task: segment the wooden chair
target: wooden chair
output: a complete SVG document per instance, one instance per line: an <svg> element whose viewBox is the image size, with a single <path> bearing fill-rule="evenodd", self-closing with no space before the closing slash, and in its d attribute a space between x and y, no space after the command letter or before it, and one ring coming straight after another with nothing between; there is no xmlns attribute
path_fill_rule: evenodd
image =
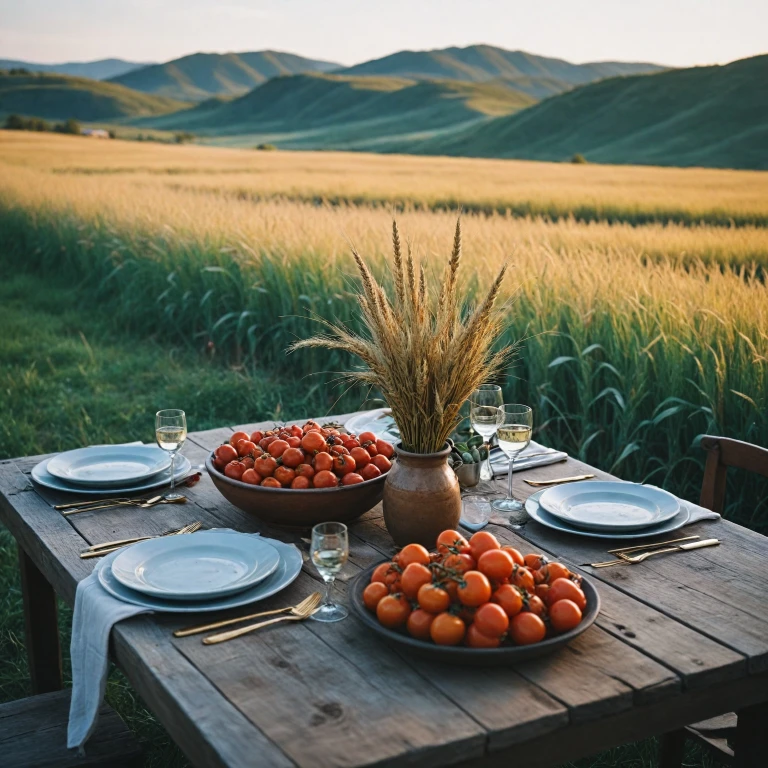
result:
<svg viewBox="0 0 768 768"><path fill-rule="evenodd" d="M661 739L659 758L659 768L681 768L686 738L695 738L712 752L715 759L726 765L758 765L762 759L768 766L768 702L743 709L738 714L730 713L687 726L683 729L666 734ZM703 436L700 446L708 452L699 505L722 514L725 506L726 478L728 467L734 467L768 477L768 449L725 437Z"/></svg>
<svg viewBox="0 0 768 768"><path fill-rule="evenodd" d="M66 735L70 698L70 690L46 693L0 705L0 765L17 768L135 768L141 764L141 751L138 743L120 717L105 703L100 710L98 727L86 745L85 756L79 756L76 750L69 750L66 746Z"/></svg>

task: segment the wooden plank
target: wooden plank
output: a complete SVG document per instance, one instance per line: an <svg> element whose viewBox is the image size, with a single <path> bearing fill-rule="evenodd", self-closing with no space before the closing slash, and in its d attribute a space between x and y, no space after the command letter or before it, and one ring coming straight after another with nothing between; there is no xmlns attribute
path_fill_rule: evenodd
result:
<svg viewBox="0 0 768 768"><path fill-rule="evenodd" d="M332 624L290 623L214 646L203 646L198 636L174 640L181 652L251 721L300 766L379 766L388 764L438 766L483 755L486 731L447 697L425 682L418 673L352 619ZM290 592L291 600L301 599L317 588L317 581L302 573Z"/></svg>
<svg viewBox="0 0 768 768"><path fill-rule="evenodd" d="M73 604L76 583L91 572L92 564L79 558L79 553L84 547L85 541L62 516L53 510L45 500L35 492L31 482L12 462L0 466L0 520L10 531L20 546L60 596Z"/></svg>
<svg viewBox="0 0 768 768"><path fill-rule="evenodd" d="M703 537L718 537L723 542L717 555L703 555L693 551L678 555L653 557L640 566L594 569L587 567L583 569L593 578L613 586L715 641L748 657L750 670L757 671L768 669L768 615L765 611L764 585L768 579L768 539L765 545L764 562L756 565L757 570L738 566L739 538L732 538L734 525L719 521L701 523L681 529L680 535L697 533ZM556 532L530 522L521 535L532 544L550 552L556 552L571 563L577 564L606 559L606 550L616 545L610 540L589 540ZM733 563L714 562L716 558L733 559Z"/></svg>
<svg viewBox="0 0 768 768"><path fill-rule="evenodd" d="M35 695L62 690L62 659L59 638L57 600L54 590L26 553L20 547L18 552L25 626L25 640L32 691Z"/></svg>
<svg viewBox="0 0 768 768"><path fill-rule="evenodd" d="M89 766L107 768L128 768L140 765L141 749L130 731L114 710L105 704L100 708L98 727L88 743L87 754L83 757L66 747L66 733L70 700L70 691L61 691L32 697L0 705L0 751L4 765L31 768L85 768Z"/></svg>
<svg viewBox="0 0 768 768"><path fill-rule="evenodd" d="M684 692L680 697L608 715L598 720L570 726L554 733L519 744L510 749L489 753L482 763L466 761L456 768L508 768L522 764L528 768L556 768L603 750L679 728L686 724L738 706L739 702L748 706L765 701L768 684L768 675L762 674L714 685L705 690Z"/></svg>
<svg viewBox="0 0 768 768"><path fill-rule="evenodd" d="M641 602L606 584L600 583L598 587L601 600L601 611L596 622L601 628L672 670L681 678L685 688L700 688L711 684L744 676L747 672L747 662L745 656L707 637L674 619L656 608ZM500 541L513 545L524 552L532 550L531 543L512 532L499 526L492 526L491 529ZM591 578L589 574L570 563L572 569ZM538 546L532 551L542 551L543 547ZM550 550L545 551L552 556L557 557Z"/></svg>
<svg viewBox="0 0 768 768"><path fill-rule="evenodd" d="M172 645L170 631L160 617L138 617L116 625L112 634L115 658L129 680L191 762L201 768L251 768L255 763L283 768L294 766L293 762L247 719Z"/></svg>

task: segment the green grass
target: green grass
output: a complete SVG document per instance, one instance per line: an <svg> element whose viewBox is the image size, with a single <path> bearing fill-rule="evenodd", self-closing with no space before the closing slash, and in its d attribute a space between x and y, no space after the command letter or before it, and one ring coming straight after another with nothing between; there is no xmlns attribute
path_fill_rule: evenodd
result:
<svg viewBox="0 0 768 768"><path fill-rule="evenodd" d="M72 118L82 121L104 121L160 114L182 109L190 105L177 100L137 92L115 83L63 75L38 73L27 75L14 75L0 74L0 115L14 113L56 120Z"/></svg>
<svg viewBox="0 0 768 768"><path fill-rule="evenodd" d="M768 78L768 54L735 62L726 66L700 67L639 76L607 79L549 99L522 113L453 135L428 141L411 149L415 152L564 161L579 152L592 162L767 169L768 163L765 147L768 140L768 93L756 85Z"/></svg>

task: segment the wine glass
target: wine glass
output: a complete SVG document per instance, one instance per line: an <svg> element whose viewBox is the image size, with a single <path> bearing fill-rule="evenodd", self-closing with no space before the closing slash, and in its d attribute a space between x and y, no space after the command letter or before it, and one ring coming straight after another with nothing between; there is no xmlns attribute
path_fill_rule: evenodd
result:
<svg viewBox="0 0 768 768"><path fill-rule="evenodd" d="M473 429L483 437L488 447L488 455L481 468L480 478L484 480L491 480L493 476L490 461L490 440L495 433L502 417L500 409L503 403L503 394L500 386L491 384L484 384L474 390L470 398L470 419Z"/></svg>
<svg viewBox="0 0 768 768"><path fill-rule="evenodd" d="M348 529L345 524L334 522L326 522L314 526L312 530L311 547L311 556L313 562L325 583L325 594L323 604L310 617L316 621L333 622L343 619L348 616L347 607L331 601L331 594L335 577L342 569L347 560L349 551Z"/></svg>
<svg viewBox="0 0 768 768"><path fill-rule="evenodd" d="M176 409L158 410L155 420L155 433L158 446L163 450L169 452L171 456L170 473L170 490L164 498L171 501L181 499L182 495L175 491L175 456L185 442L187 430L185 411Z"/></svg>
<svg viewBox="0 0 768 768"><path fill-rule="evenodd" d="M524 509L524 504L515 498L513 494L513 469L516 456L530 444L533 422L533 412L529 406L520 404L504 404L500 409L503 417L497 431L499 446L509 460L508 477L508 489L506 499L495 499L491 505L495 510L510 515L510 521L522 521L520 514Z"/></svg>

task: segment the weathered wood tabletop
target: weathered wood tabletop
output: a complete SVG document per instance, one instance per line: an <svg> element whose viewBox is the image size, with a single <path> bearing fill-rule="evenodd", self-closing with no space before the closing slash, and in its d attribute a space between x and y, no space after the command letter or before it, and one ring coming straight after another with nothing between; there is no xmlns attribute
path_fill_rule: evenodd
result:
<svg viewBox="0 0 768 768"><path fill-rule="evenodd" d="M383 644L352 617L336 624L290 623L215 646L203 646L199 636L175 639L171 631L190 623L189 616L150 615L122 622L113 631L113 659L195 766L268 766L501 765L552 766L625 742L670 731L690 722L768 702L768 538L723 520L686 527L682 532L720 538L722 546L652 559L640 566L600 569L574 568L595 581L603 606L596 624L559 653L512 668L457 668L414 659ZM255 531L298 544L305 554L305 567L295 584L264 604L264 609L295 603L319 587L301 537L264 526L224 501L207 476L187 493L190 503L150 509L120 508L64 517L52 508L64 496L33 486L28 473L43 456L0 462L0 518L19 543L34 688L41 692L61 686L53 590L72 604L78 581L90 573L95 561L78 557L87 545L116 538L157 533L198 519L206 526ZM520 533L491 525L497 537L526 551L545 551L573 566L605 559L612 542L559 534L530 521ZM364 568L395 552L378 506L350 526L350 555L338 588ZM534 491L522 478L543 479L590 472L610 480L608 475L572 460L519 473L514 484L521 498ZM235 429L250 431L263 425L244 425L190 434L183 452L196 465Z"/></svg>

